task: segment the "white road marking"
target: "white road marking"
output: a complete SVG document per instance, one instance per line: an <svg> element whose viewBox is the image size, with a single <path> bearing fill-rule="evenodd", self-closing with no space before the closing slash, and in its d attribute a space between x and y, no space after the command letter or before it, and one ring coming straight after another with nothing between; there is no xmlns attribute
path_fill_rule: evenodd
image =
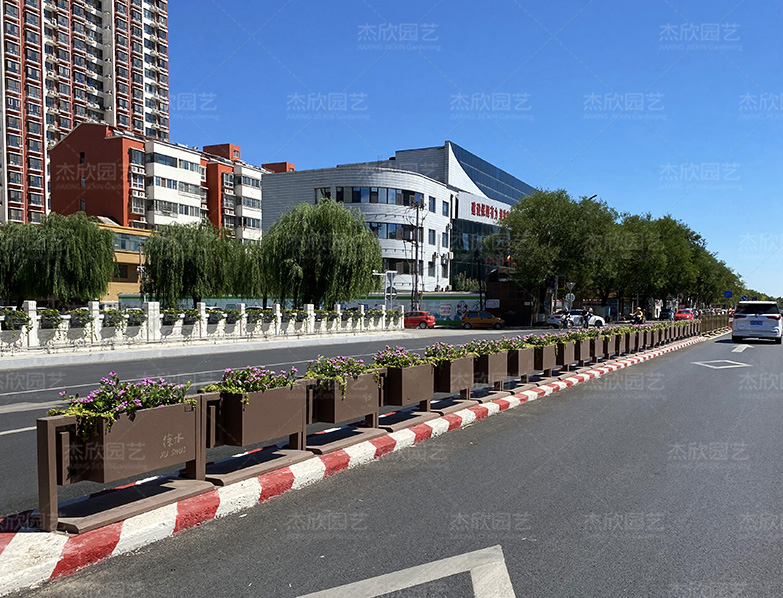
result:
<svg viewBox="0 0 783 598"><path fill-rule="evenodd" d="M409 568L403 570L331 589L309 594L299 598L374 598L449 577L461 573L470 572L475 598L512 598L516 597L508 572L501 547L497 545L492 547Z"/></svg>
<svg viewBox="0 0 783 598"><path fill-rule="evenodd" d="M732 349L733 354L734 353L741 353L747 349L752 348L752 346L750 345L740 345Z"/></svg>
<svg viewBox="0 0 783 598"><path fill-rule="evenodd" d="M37 430L35 426L31 427L29 427L12 430L9 430L0 432L0 436L10 435L13 434L31 431Z"/></svg>
<svg viewBox="0 0 783 598"><path fill-rule="evenodd" d="M23 402L0 406L0 414L23 412L27 411L46 410L59 406L63 406L63 402L60 400L40 403Z"/></svg>
<svg viewBox="0 0 783 598"><path fill-rule="evenodd" d="M699 362L691 362L692 364L701 366L706 367L712 369L727 369L745 367L752 367L752 365L750 364L727 360L711 360L713 361Z"/></svg>

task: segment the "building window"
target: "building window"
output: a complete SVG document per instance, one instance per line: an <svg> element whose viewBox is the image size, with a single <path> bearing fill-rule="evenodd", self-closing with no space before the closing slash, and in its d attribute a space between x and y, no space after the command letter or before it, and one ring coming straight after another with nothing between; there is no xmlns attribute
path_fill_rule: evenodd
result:
<svg viewBox="0 0 783 598"><path fill-rule="evenodd" d="M80 184L81 188L85 188L86 186L86 180L84 176L83 175L80 179Z"/></svg>
<svg viewBox="0 0 783 598"><path fill-rule="evenodd" d="M449 216L449 202L445 201L444 200L442 207L442 212L443 216Z"/></svg>
<svg viewBox="0 0 783 598"><path fill-rule="evenodd" d="M86 212L86 199L84 198L80 198L79 201L79 211Z"/></svg>
<svg viewBox="0 0 783 598"><path fill-rule="evenodd" d="M433 229L429 229L428 233L429 237L428 241L430 245L435 245L436 243L436 231Z"/></svg>
<svg viewBox="0 0 783 598"><path fill-rule="evenodd" d="M136 149L130 148L130 163L136 165L144 165L145 155L143 151Z"/></svg>
<svg viewBox="0 0 783 598"><path fill-rule="evenodd" d="M428 276L433 277L435 277L436 269L436 262L433 260L428 263Z"/></svg>
<svg viewBox="0 0 783 598"><path fill-rule="evenodd" d="M448 248L449 246L449 233L447 232L443 232L442 235L442 244L441 244L443 248Z"/></svg>
<svg viewBox="0 0 783 598"><path fill-rule="evenodd" d="M429 198L429 210L432 214L436 212L436 198L431 196Z"/></svg>
<svg viewBox="0 0 783 598"><path fill-rule="evenodd" d="M315 202L317 203L323 199L331 199L331 190L328 186L327 188L315 188Z"/></svg>
<svg viewBox="0 0 783 598"><path fill-rule="evenodd" d="M442 278L448 280L449 274L449 267L448 263L442 265Z"/></svg>
<svg viewBox="0 0 783 598"><path fill-rule="evenodd" d="M85 164L85 152L80 152L79 157L79 163L81 164Z"/></svg>

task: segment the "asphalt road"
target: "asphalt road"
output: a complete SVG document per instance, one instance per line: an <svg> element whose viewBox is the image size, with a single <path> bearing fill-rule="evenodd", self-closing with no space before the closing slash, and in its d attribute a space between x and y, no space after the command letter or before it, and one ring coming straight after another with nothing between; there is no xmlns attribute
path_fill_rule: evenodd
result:
<svg viewBox="0 0 783 598"><path fill-rule="evenodd" d="M364 580L377 592L363 595L448 598L475 595L470 585L482 577L442 563L486 564L499 579L506 571L517 597L712 596L780 596L783 526L783 466L780 346L758 342L741 351L724 336L606 376L345 472L246 511L202 526L24 594L28 596L141 596L297 597ZM323 596L351 596L344 588ZM503 597L499 590L481 595Z"/></svg>
<svg viewBox="0 0 783 598"><path fill-rule="evenodd" d="M184 383L190 381L194 390L219 379L226 368L239 368L251 365L262 365L280 370L295 365L303 372L306 362L320 354L330 357L344 354L370 361L373 354L387 344L402 345L412 350L420 350L437 341L461 343L477 338L531 333L518 330L487 331L452 329L414 330L405 331L415 337L371 342L341 343L338 337L333 344L314 346L305 338L291 341L290 347L243 352L221 353L221 347L216 344L214 353L194 356L134 360L125 362L27 368L0 371L0 481L0 517L37 507L36 447L34 426L36 418L44 416L49 409L62 404L58 392L87 394L112 370L123 380L163 377L170 382ZM119 481L108 486L86 482L60 488L59 500L63 501L123 483ZM230 456L241 451L235 447L224 447L208 452L211 460Z"/></svg>

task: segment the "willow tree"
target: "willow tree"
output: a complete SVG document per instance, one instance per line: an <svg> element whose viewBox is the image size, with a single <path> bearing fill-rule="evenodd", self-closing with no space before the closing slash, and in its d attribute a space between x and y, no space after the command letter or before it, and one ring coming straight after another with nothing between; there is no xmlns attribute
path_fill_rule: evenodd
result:
<svg viewBox="0 0 783 598"><path fill-rule="evenodd" d="M380 243L376 236L367 229L361 212L348 209L330 199L323 199L316 205L302 203L280 218L263 238L262 247L269 291L283 301L290 298L296 307L307 303L329 306L340 301L349 301L370 292L378 284L372 273L374 269L380 269L382 264Z"/></svg>
<svg viewBox="0 0 783 598"><path fill-rule="evenodd" d="M217 229L210 222L202 221L201 223L188 225L167 225L162 227L146 241L144 246L145 262L145 275L144 292L152 295L166 307L175 307L180 299L191 298L194 306L205 297L219 295L224 289L228 277L224 271L233 267L231 263L226 263L221 260L230 256L223 245Z"/></svg>
<svg viewBox="0 0 783 598"><path fill-rule="evenodd" d="M44 218L41 224L10 224L4 228L0 237L0 283L4 297L18 305L25 299L54 299L66 302L82 302L92 299L97 299L107 291L109 282L115 273L114 244L112 232L101 228L83 213L66 216L53 213Z"/></svg>

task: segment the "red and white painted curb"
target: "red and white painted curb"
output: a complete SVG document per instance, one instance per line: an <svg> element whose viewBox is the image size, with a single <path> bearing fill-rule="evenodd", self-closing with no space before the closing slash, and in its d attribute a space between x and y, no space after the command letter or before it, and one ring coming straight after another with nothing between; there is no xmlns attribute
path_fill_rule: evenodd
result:
<svg viewBox="0 0 783 598"><path fill-rule="evenodd" d="M74 536L57 533L45 533L26 526L33 510L0 520L0 596L75 572L79 569L109 557L129 552L210 520L230 515L289 491L312 484L334 474L366 463L390 453L398 451L423 441L466 426L487 417L609 373L706 340L702 337L695 337L645 353L632 356L556 381L432 420L325 455L313 457L300 463L231 485L217 488L201 495L166 506L93 531Z"/></svg>

